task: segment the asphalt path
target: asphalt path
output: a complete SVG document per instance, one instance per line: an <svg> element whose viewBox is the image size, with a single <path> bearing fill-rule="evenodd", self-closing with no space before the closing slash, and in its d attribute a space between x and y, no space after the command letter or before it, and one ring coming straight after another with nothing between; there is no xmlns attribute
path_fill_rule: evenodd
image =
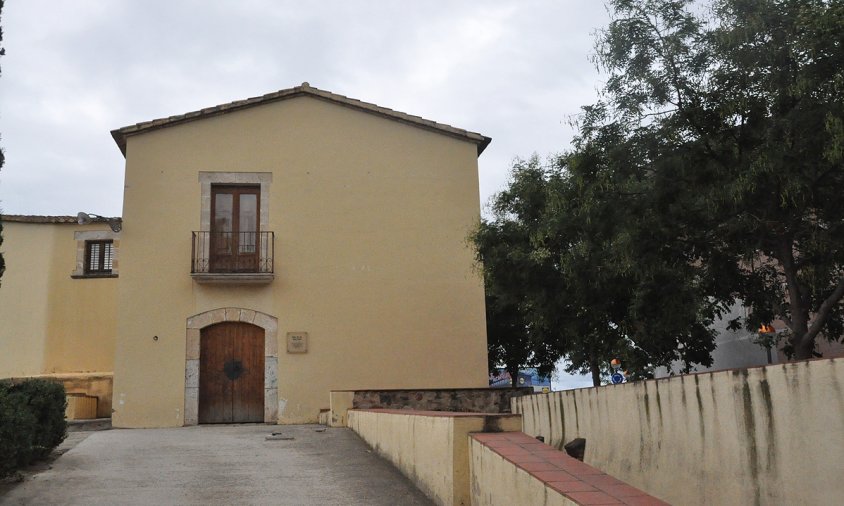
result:
<svg viewBox="0 0 844 506"><path fill-rule="evenodd" d="M352 505L431 505L430 501L391 465L376 455L351 430L310 425L288 426L254 425L213 425L167 429L116 429L89 433L84 436L71 434L73 446L43 470L27 474L23 482L0 488L0 504L53 505L213 505L217 504ZM273 432L281 433L268 441Z"/></svg>

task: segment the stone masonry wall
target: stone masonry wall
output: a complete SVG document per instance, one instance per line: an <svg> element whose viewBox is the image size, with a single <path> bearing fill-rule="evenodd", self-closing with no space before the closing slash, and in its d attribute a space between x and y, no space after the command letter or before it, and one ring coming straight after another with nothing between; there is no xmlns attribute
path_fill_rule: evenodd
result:
<svg viewBox="0 0 844 506"><path fill-rule="evenodd" d="M400 390L376 390L354 391L353 409L405 409L439 411L490 413L510 413L510 399L534 393L531 388L479 388L473 389Z"/></svg>

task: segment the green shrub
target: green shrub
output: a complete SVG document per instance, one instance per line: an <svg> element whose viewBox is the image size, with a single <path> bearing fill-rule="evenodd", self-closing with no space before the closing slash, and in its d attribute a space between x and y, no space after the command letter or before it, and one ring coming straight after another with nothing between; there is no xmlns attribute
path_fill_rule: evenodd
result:
<svg viewBox="0 0 844 506"><path fill-rule="evenodd" d="M13 473L18 469L40 459L46 458L54 448L60 444L66 436L66 423L64 418L66 403L64 388L60 383L35 379L16 383L6 380L0 382L0 478Z"/></svg>
<svg viewBox="0 0 844 506"><path fill-rule="evenodd" d="M61 383L42 380L30 380L17 385L20 390L29 400L29 411L35 416L38 429L33 436L33 455L36 460L44 459L65 439L67 426L65 418L66 402L66 396L64 388Z"/></svg>
<svg viewBox="0 0 844 506"><path fill-rule="evenodd" d="M0 477L7 476L29 461L31 452L34 429L36 424L34 415L27 409L26 400L20 393L15 390L11 382L3 381L0 384Z"/></svg>

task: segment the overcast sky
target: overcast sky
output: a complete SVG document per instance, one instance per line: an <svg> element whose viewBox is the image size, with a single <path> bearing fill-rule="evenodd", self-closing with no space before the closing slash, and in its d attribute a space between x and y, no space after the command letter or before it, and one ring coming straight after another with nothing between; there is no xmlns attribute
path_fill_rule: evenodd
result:
<svg viewBox="0 0 844 506"><path fill-rule="evenodd" d="M600 0L373 1L179 0L8 0L1 14L6 56L0 59L0 145L5 151L7 163L0 174L0 209L7 214L75 214L82 210L108 216L121 215L124 159L108 132L115 128L259 95L309 82L312 86L490 136L493 142L479 159L481 204L505 185L512 159L537 153L544 156L566 149L573 133L567 122L582 106L594 102L602 79L590 61L595 30L607 25L608 15Z"/></svg>

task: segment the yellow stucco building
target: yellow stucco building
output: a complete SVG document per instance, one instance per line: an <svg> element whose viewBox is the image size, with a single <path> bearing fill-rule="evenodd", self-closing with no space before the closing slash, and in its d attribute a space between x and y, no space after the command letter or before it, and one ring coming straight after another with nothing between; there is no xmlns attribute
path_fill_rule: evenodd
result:
<svg viewBox="0 0 844 506"><path fill-rule="evenodd" d="M3 252L7 267L0 284L0 378L44 376L63 380L68 393L83 394L98 398L97 416L108 417L111 413L111 388L117 319L117 299L119 234L112 231L104 219L85 225L78 225L76 216L7 216L3 217Z"/></svg>
<svg viewBox="0 0 844 506"><path fill-rule="evenodd" d="M329 403L329 390L356 389L486 387L487 376L483 285L466 238L479 219L477 158L490 141L487 137L303 85L296 88L114 130L112 135L126 158L123 229L113 237L114 270L119 256L119 276L102 279L73 278L68 269L84 265L96 240L78 239L77 232L90 229L109 234L108 223L7 223L5 248L8 267L0 291L0 319L16 323L0 333L0 343L18 358L0 358L0 377L51 373L114 372L112 420L117 427L179 426L200 423L257 421L291 423L314 422ZM39 272L31 297L14 300L16 279L37 266L19 267L20 250L49 235L52 247L26 260L53 265L49 273ZM64 324L98 304L77 330ZM18 315L31 303L40 312L25 322ZM80 291L90 290L100 303L78 301ZM86 339L100 344L89 354L76 345ZM103 331L96 339L87 332L95 325ZM40 336L23 345L22 336ZM58 349L76 348L63 356Z"/></svg>

